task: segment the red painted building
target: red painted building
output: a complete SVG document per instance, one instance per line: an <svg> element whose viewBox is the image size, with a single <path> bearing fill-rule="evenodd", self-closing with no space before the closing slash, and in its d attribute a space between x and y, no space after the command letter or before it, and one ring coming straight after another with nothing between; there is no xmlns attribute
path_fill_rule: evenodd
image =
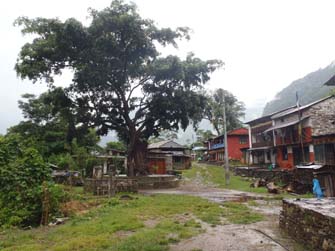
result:
<svg viewBox="0 0 335 251"><path fill-rule="evenodd" d="M228 132L227 134L228 152L228 156L230 160L238 160L242 162L246 162L246 158L243 151L249 147L248 129L244 128L240 128ZM224 134L212 139L207 142L209 161L216 162L224 162L224 154L225 150L224 141Z"/></svg>
<svg viewBox="0 0 335 251"><path fill-rule="evenodd" d="M335 143L335 108L335 96L330 96L306 105L298 107L294 106L267 116L248 122L250 130L251 146L249 150L252 157L251 164L260 165L264 165L275 164L281 168L286 169L291 169L298 165L312 162L330 165L335 165Z"/></svg>

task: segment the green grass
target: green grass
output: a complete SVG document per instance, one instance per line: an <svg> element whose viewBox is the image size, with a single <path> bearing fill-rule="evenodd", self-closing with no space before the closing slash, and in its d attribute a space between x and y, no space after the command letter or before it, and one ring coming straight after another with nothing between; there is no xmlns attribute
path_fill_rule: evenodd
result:
<svg viewBox="0 0 335 251"><path fill-rule="evenodd" d="M148 196L132 195L137 198L133 200L120 200L116 198L109 199L97 208L82 216L75 217L65 224L60 226L39 228L24 231L16 229L8 229L0 232L0 250L25 250L29 251L44 250L62 251L67 250L114 250L141 251L168 250L168 244L199 234L202 231L201 226L195 219L196 218L213 225L220 224L221 217L227 213L227 210L219 205L197 197L174 195L162 195ZM149 227L144 224L148 220L158 220L156 225ZM126 236L121 234L126 232Z"/></svg>
<svg viewBox="0 0 335 251"><path fill-rule="evenodd" d="M236 202L225 202L223 205L224 210L225 208L224 217L229 220L229 222L236 224L248 224L260 221L264 219L264 218L261 214L251 211L246 205Z"/></svg>
<svg viewBox="0 0 335 251"><path fill-rule="evenodd" d="M256 188L250 187L251 182L246 180L239 176L235 176L232 172L230 178L230 183L227 187L225 183L225 178L224 167L217 166L204 164L192 163L192 168L187 170L182 170L182 176L189 179L196 179L199 175L205 184L212 184L220 188L230 189L242 191L247 192L251 192L263 194L268 194L266 187L260 187ZM282 193L280 194L271 194L271 197L265 198L263 199L276 200L281 200L285 198L312 198L314 197L312 193L303 194L299 195L295 195L287 193Z"/></svg>
<svg viewBox="0 0 335 251"><path fill-rule="evenodd" d="M225 181L225 177L224 168L219 166L201 164L193 163L192 168L187 170L184 170L182 176L190 179L194 179L197 177L197 173L202 178L205 184L213 184L220 188L224 188L248 192L263 193L267 193L267 189L264 187L254 188L250 187L251 182L244 180L241 176L236 176L231 173L230 180L230 184L226 187Z"/></svg>

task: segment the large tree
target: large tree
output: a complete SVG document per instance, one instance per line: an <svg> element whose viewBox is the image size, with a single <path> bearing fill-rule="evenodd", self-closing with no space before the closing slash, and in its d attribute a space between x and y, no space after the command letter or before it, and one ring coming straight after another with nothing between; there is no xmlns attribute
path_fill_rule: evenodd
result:
<svg viewBox="0 0 335 251"><path fill-rule="evenodd" d="M144 170L144 151L147 145L147 139L164 129L176 129L180 126L185 129L191 120L196 121L201 120L205 99L198 91L209 78L209 74L219 67L222 62L215 60L203 61L190 53L184 61L175 56L162 57L157 50L157 45L164 46L170 45L177 46L177 40L189 37L188 28L178 28L174 30L167 28L157 28L152 20L142 19L138 13L134 4L126 4L121 1L113 1L109 7L100 11L90 10L91 23L87 26L72 18L63 22L57 19L47 19L43 18L29 19L25 17L18 18L16 23L23 26L22 33L34 34L36 38L30 43L25 44L22 48L15 68L19 76L35 81L43 80L52 85L54 75L59 74L66 68L71 69L74 73L73 81L68 89L68 96L77 106L81 121L97 129L98 133L104 135L110 130L115 130L120 138L127 143L128 165L128 174L132 176L136 167L138 172Z"/></svg>
<svg viewBox="0 0 335 251"><path fill-rule="evenodd" d="M240 101L231 93L221 88L220 88L207 95L208 100L205 114L205 118L209 120L213 126L219 136L224 133L224 117L223 115L224 107L226 112L226 121L227 131L229 131L237 128L242 127L243 123L241 121L245 114L245 107L244 103Z"/></svg>

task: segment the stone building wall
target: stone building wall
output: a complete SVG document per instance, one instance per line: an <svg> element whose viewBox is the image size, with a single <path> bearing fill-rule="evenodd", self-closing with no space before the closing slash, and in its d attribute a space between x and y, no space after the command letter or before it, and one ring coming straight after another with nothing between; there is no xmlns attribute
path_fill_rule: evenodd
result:
<svg viewBox="0 0 335 251"><path fill-rule="evenodd" d="M331 98L325 100L311 107L307 112L310 117L313 130L312 131L312 136L319 136L333 134L335 133L335 97L331 97Z"/></svg>
<svg viewBox="0 0 335 251"><path fill-rule="evenodd" d="M293 199L287 200L283 200L283 209L281 213L279 225L288 235L311 250L320 251L318 250L335 251L335 199L333 198L321 199L323 200L311 199L305 199L297 200Z"/></svg>

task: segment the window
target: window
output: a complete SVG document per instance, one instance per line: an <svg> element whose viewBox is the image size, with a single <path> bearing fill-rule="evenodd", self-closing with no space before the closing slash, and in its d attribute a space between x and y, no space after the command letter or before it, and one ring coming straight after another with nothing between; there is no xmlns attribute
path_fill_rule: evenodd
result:
<svg viewBox="0 0 335 251"><path fill-rule="evenodd" d="M288 155L287 148L285 147L283 148L282 149L282 156L283 160L288 160Z"/></svg>
<svg viewBox="0 0 335 251"><path fill-rule="evenodd" d="M247 144L247 137L245 136L240 136L239 140L239 144Z"/></svg>
<svg viewBox="0 0 335 251"><path fill-rule="evenodd" d="M267 161L271 161L271 158L270 151L267 151L266 153L267 159Z"/></svg>

